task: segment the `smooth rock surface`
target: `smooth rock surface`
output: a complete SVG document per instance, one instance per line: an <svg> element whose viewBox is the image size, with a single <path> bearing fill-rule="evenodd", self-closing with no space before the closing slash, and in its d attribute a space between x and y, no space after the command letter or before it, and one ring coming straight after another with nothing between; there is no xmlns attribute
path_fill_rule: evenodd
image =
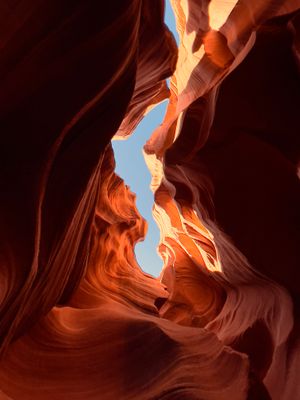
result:
<svg viewBox="0 0 300 400"><path fill-rule="evenodd" d="M84 1L63 2L56 0L3 0L0 6L0 133L1 140L0 175L0 327L1 349L0 372L0 400L25 400L194 400L297 400L300 396L298 373L300 365L299 319L300 213L299 157L300 107L300 0L263 0L216 1L172 0L180 41L179 48L163 21L164 5L162 0ZM155 203L153 213L161 232L159 250L165 262L159 280L144 273L135 260L134 245L146 235L146 224L136 209L135 196L114 172L115 162L110 142L113 136L128 136L151 107L166 98L170 98L166 116L144 147L145 160L151 172ZM170 75L170 91L165 81Z"/></svg>

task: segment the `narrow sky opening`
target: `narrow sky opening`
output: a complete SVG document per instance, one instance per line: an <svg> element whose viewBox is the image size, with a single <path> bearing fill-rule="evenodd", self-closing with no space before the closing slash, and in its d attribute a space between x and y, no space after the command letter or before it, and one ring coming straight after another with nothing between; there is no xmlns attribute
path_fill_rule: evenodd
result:
<svg viewBox="0 0 300 400"><path fill-rule="evenodd" d="M167 102L165 101L157 106L147 114L138 126L133 134L126 140L113 140L112 144L115 156L116 164L116 172L130 188L132 192L136 193L136 205L141 215L147 220L148 226L148 231L145 240L136 244L135 249L136 258L139 264L144 271L154 276L158 276L162 269L163 262L158 254L157 249L160 235L158 227L152 216L152 210L154 201L153 194L150 189L151 176L144 159L142 149L144 145L155 129L162 121L165 113ZM167 0L165 11L165 22L173 33L178 44L178 35L176 31L174 15L168 0Z"/></svg>
<svg viewBox="0 0 300 400"><path fill-rule="evenodd" d="M116 172L130 188L132 192L136 193L136 205L141 215L147 220L148 226L148 230L145 240L136 244L135 249L136 258L139 264L144 271L158 277L162 268L162 260L159 256L156 249L159 242L160 233L157 225L154 220L152 214L153 200L153 194L150 189L151 176L144 159L142 152L142 148L154 130L162 121L165 111L166 101L156 107L142 120L133 134L127 140L116 140L112 141L116 163Z"/></svg>

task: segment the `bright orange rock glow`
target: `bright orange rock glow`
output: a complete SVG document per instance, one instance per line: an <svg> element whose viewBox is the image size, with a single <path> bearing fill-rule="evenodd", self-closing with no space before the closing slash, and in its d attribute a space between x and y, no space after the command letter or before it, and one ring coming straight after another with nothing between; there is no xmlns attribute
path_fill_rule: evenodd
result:
<svg viewBox="0 0 300 400"><path fill-rule="evenodd" d="M300 187L297 172L300 155L300 68L300 0L247 0L229 1L171 0L180 39L179 49L163 21L164 5L163 0L85 1L34 0L14 1L4 0L1 5L0 55L1 103L0 289L0 400L296 400L300 398L299 369L300 365L299 300ZM153 213L161 232L159 251L165 261L159 280L144 273L135 260L134 245L145 236L146 224L135 207L135 196L115 173L111 138L129 136L147 111L167 97L169 102L165 118L144 147L145 160L151 172L155 203ZM171 76L170 90L165 82Z"/></svg>

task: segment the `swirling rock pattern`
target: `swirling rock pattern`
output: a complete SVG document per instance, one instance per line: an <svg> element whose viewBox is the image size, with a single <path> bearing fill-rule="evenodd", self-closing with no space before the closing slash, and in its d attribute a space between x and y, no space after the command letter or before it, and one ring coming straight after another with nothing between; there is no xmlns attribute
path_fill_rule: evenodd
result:
<svg viewBox="0 0 300 400"><path fill-rule="evenodd" d="M5 0L1 4L0 98L1 156L0 237L1 253L0 331L1 343L0 378L0 399L51 400L79 399L196 400L259 399L292 400L300 398L298 371L300 364L299 317L299 296L300 190L297 170L299 163L300 92L299 61L300 3L295 0L247 0L229 1L172 0L180 40L179 49L163 21L164 5L160 0L87 1ZM154 214L161 231L159 250L165 264L159 280L144 273L135 260L134 245L146 235L146 224L135 207L135 196L115 173L111 137L127 137L151 107L166 98L170 98L165 118L144 147L145 159L152 174L152 187L155 197ZM164 80L170 76L170 90Z"/></svg>

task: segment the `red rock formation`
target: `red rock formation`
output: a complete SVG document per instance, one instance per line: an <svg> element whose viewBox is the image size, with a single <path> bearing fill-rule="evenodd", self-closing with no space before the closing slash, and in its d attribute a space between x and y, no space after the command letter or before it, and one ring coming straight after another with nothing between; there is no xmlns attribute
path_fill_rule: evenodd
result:
<svg viewBox="0 0 300 400"><path fill-rule="evenodd" d="M1 107L0 230L1 256L0 333L1 337L0 398L17 400L112 399L179 399L271 399L295 400L300 397L297 373L300 362L299 349L299 181L296 174L299 157L299 22L298 1L241 1L235 2L182 0L173 2L180 39L178 61L174 39L163 22L163 3L159 0L112 1L105 3L93 1L61 2L44 0L6 1L1 4ZM155 193L154 215L161 229L160 251L165 262L160 280L141 272L134 256L134 244L143 238L146 226L135 206L135 196L114 172L113 152L109 143L112 137L129 135L148 109L169 95L164 79L172 74L170 100L165 119L145 145L145 158L153 175L152 186Z"/></svg>

